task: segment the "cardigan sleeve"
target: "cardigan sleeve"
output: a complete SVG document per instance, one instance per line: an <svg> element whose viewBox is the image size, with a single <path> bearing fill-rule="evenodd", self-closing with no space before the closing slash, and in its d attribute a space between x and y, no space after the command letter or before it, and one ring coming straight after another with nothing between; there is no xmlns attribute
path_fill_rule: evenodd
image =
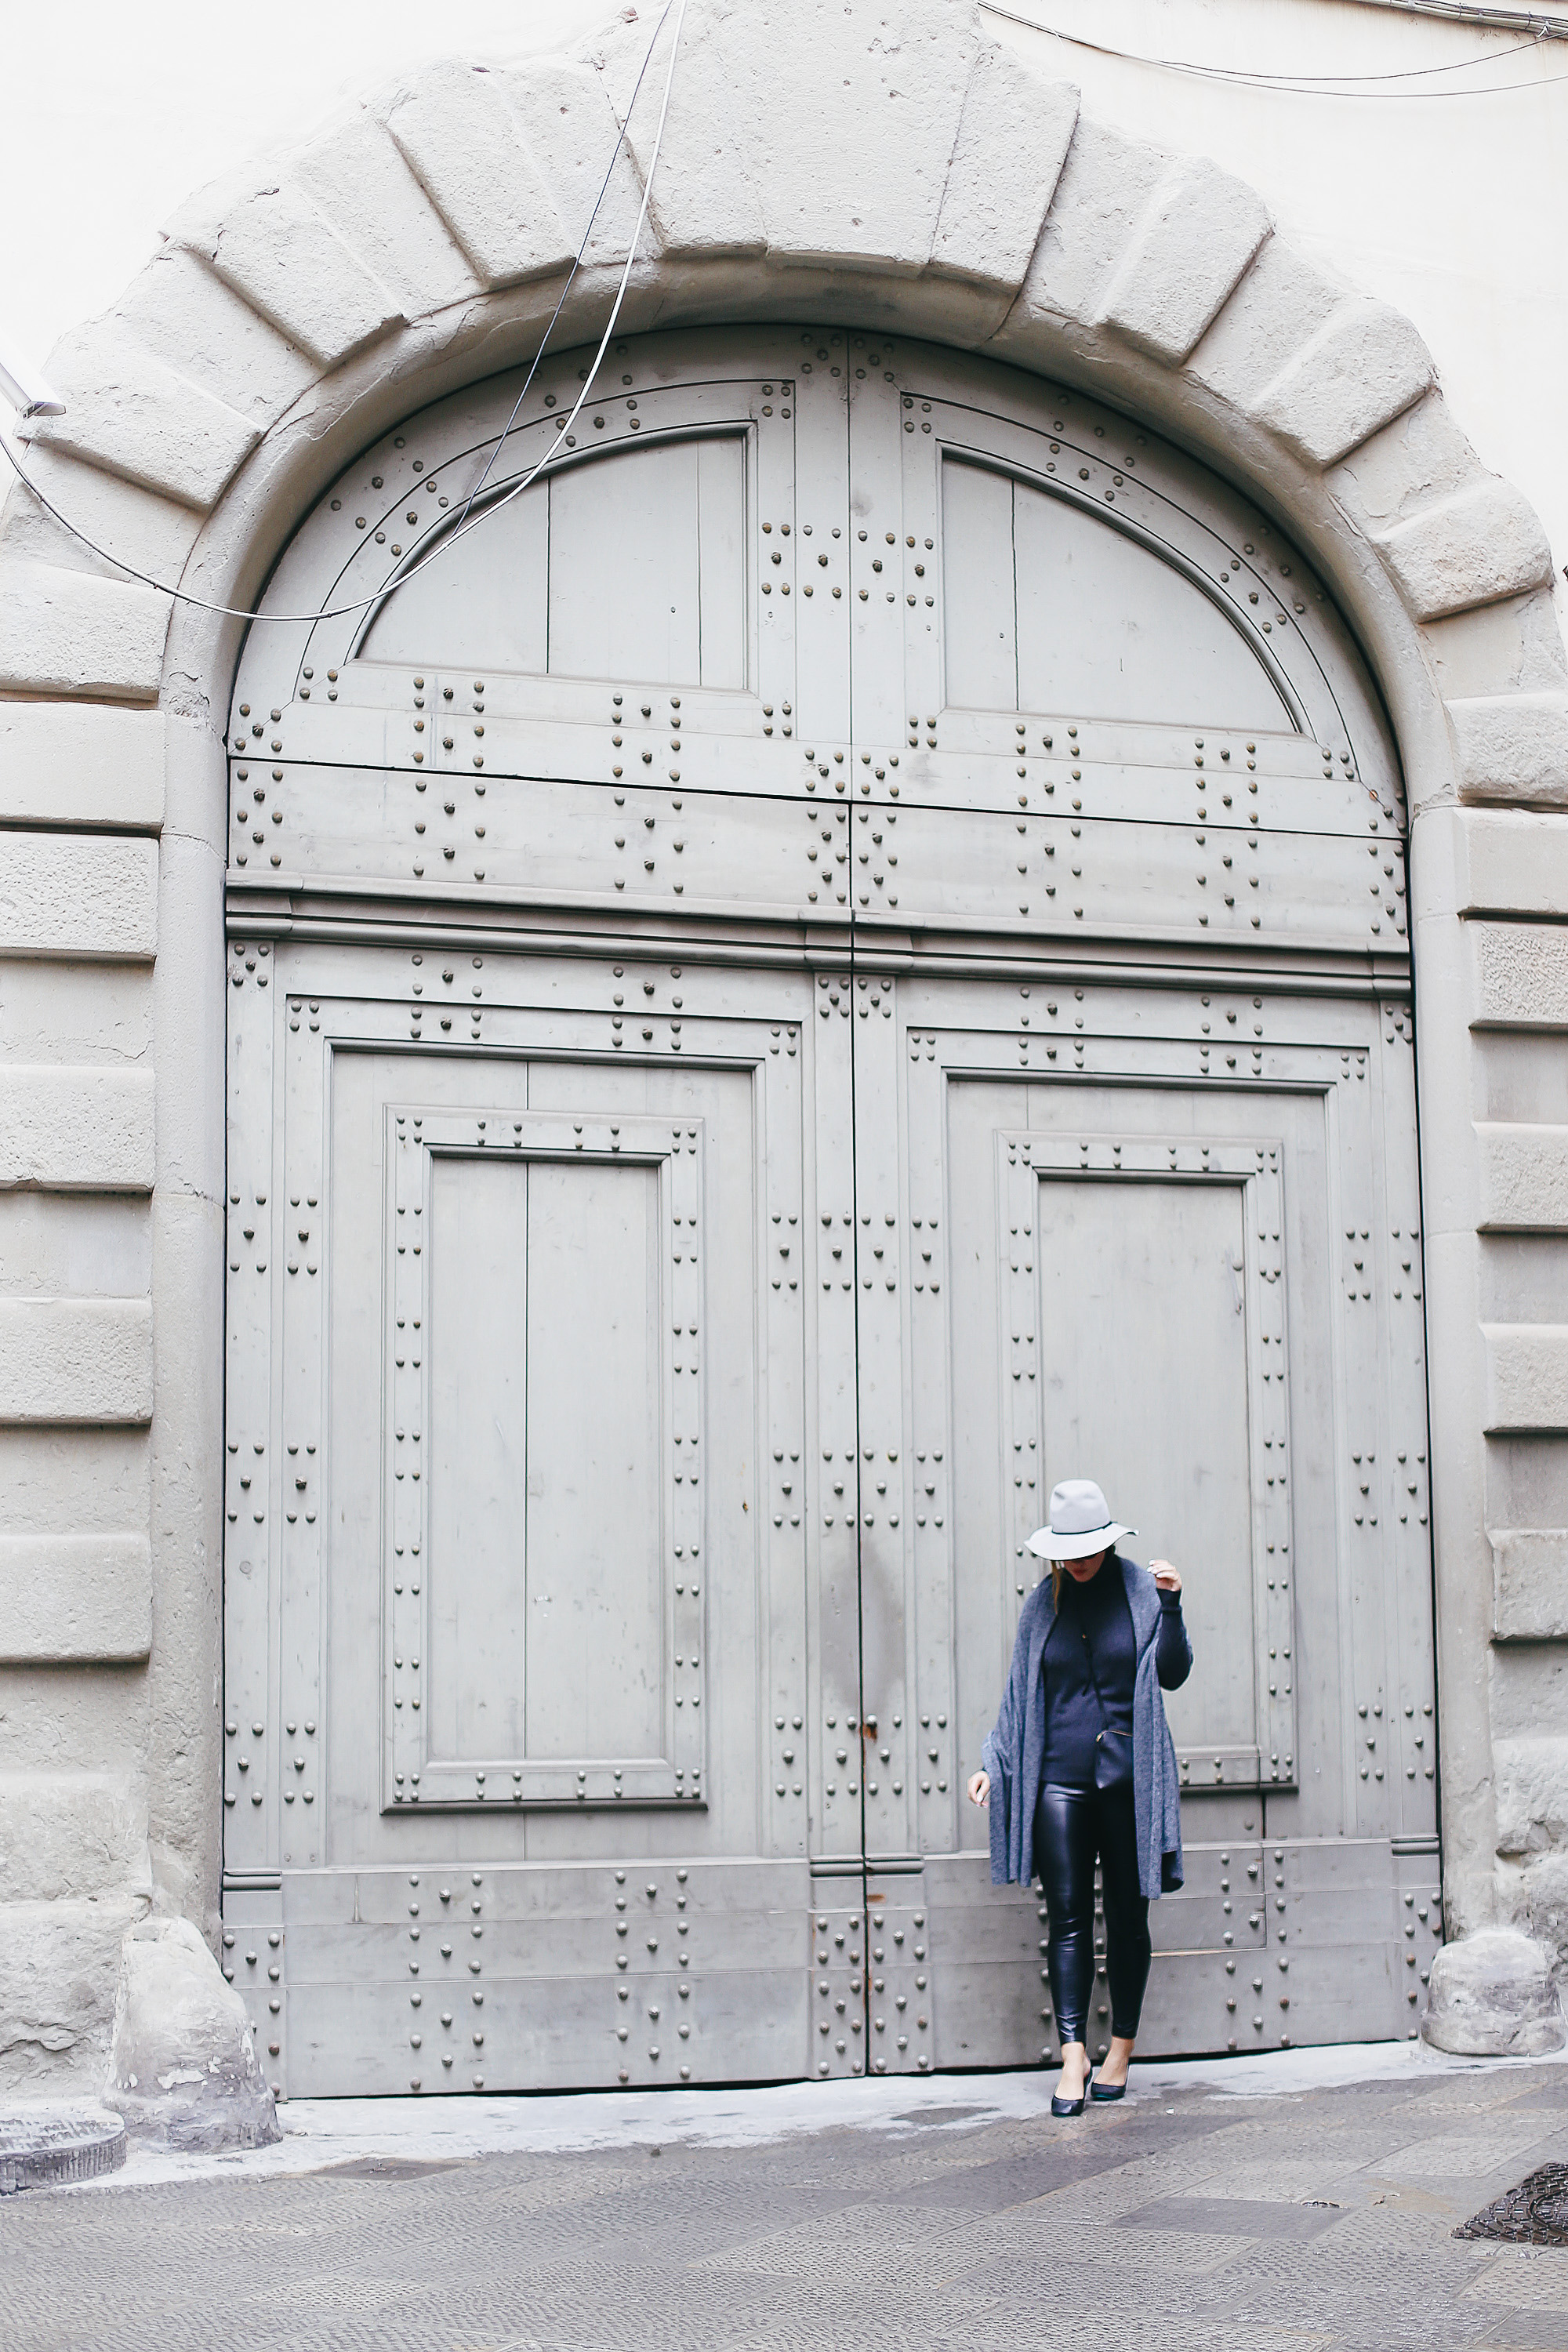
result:
<svg viewBox="0 0 1568 2352"><path fill-rule="evenodd" d="M1016 1751L1016 1709L1014 1691L1015 1674L1010 1670L1001 1696L996 1723L983 1743L981 1764L994 1783L1005 1778L1009 1759Z"/></svg>
<svg viewBox="0 0 1568 2352"><path fill-rule="evenodd" d="M1181 1594L1160 1591L1161 1613L1156 1640L1155 1663L1159 1684L1165 1689L1179 1688L1188 1677L1193 1665L1193 1654L1181 1608Z"/></svg>
<svg viewBox="0 0 1568 2352"><path fill-rule="evenodd" d="M995 1884L1006 1884L1012 1876L1011 1859L1015 1844L1017 1768L1022 1745L1026 1707L1029 1634L1026 1612L1018 1627L1009 1670L1001 1696L996 1722L983 1744L982 1762L992 1781L988 1801L992 1881Z"/></svg>

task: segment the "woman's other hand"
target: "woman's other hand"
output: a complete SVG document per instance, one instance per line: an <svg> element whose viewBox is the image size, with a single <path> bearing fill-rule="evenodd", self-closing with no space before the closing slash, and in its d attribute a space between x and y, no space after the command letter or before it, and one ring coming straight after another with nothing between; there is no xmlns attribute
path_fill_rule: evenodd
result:
<svg viewBox="0 0 1568 2352"><path fill-rule="evenodd" d="M1171 1562L1163 1559L1151 1561L1151 1570L1159 1589L1179 1595L1182 1590L1182 1578Z"/></svg>
<svg viewBox="0 0 1568 2352"><path fill-rule="evenodd" d="M971 1801L978 1807L987 1807L991 1784L988 1774L982 1770L973 1775L967 1785L967 1793Z"/></svg>

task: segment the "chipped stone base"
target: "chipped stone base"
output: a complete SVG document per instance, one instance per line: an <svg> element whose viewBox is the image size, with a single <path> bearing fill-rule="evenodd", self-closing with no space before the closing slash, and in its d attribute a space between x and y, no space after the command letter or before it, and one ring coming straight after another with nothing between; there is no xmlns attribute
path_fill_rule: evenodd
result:
<svg viewBox="0 0 1568 2352"><path fill-rule="evenodd" d="M1541 2056L1562 2049L1568 2036L1547 1953L1527 1937L1510 1929L1487 1929L1446 1947L1436 1955L1431 1967L1429 2003L1422 2025L1423 2037L1434 2046L1455 2054L1490 2056Z"/></svg>
<svg viewBox="0 0 1568 2352"><path fill-rule="evenodd" d="M171 2147L202 2151L265 2146L281 2138L274 2101L256 2060L249 2021L239 1996L229 1987L195 1927L182 1918L147 1919L125 1937L105 2104L122 2116L130 2132Z"/></svg>

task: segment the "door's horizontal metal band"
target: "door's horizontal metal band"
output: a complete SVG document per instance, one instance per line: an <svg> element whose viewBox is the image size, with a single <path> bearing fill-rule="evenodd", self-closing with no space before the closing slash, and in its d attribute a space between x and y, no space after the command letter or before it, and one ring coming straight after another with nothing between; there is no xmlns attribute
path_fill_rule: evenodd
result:
<svg viewBox="0 0 1568 2352"><path fill-rule="evenodd" d="M947 813L903 810L871 826L874 811L858 810L867 830L846 825L844 811L811 833L841 846L817 849L782 824L727 824L689 814L668 839L656 835L659 812L632 811L637 837L595 831L556 804L541 813L536 840L520 812L492 811L484 841L387 841L373 855L355 854L359 814L348 811L337 835L302 818L254 874L261 892L363 898L615 913L617 923L653 912L679 919L692 912L749 923L785 919L807 928L884 912L896 927L1032 937L1137 939L1160 948L1218 944L1313 954L1403 953L1406 919L1399 887L1367 878L1350 844L1331 861L1303 864L1282 836L1245 836L1247 857L1170 821L1104 831L1084 845L1063 819L1037 817L1026 840ZM253 880L243 854L229 866L228 888L242 897Z"/></svg>
<svg viewBox="0 0 1568 2352"><path fill-rule="evenodd" d="M999 980L1091 979L1167 990L1231 983L1269 994L1352 995L1391 1003L1407 1003L1413 992L1408 952L1277 940L1198 939L1185 931L1164 936L1105 928L1047 933L1038 924L859 911L726 905L629 903L600 894L503 892L472 885L458 892L426 884L343 882L230 876L226 884L226 929L233 940L296 939L314 944L416 946L657 959L677 951L731 965L817 969L846 957L852 930L865 971L974 973ZM1152 969L1136 951L1152 945L1161 949L1162 961Z"/></svg>
<svg viewBox="0 0 1568 2352"><path fill-rule="evenodd" d="M577 1795L567 1790L550 1796L534 1790L514 1790L509 1785L498 1787L493 1794L422 1790L384 1800L379 1810L384 1817L461 1812L494 1816L498 1814L622 1812L658 1811L704 1814L710 1807L706 1793L676 1789L619 1792L597 1789Z"/></svg>
<svg viewBox="0 0 1568 2352"><path fill-rule="evenodd" d="M1361 841L1370 800L1353 786L1348 794L1315 767L1264 762L1250 780L1215 769L1198 774L1173 756L1144 761L1106 759L1074 764L999 741L954 744L943 752L893 751L888 778L885 749L824 745L812 762L785 751L767 757L763 773L754 767L759 747L752 738L717 734L685 738L677 772L616 773L622 753L584 757L578 730L516 726L517 749L510 760L496 746L492 737L478 779L467 760L425 764L365 745L362 755L323 760L296 750L266 761L237 754L232 761L236 793L243 800L254 776L267 768L269 782L301 777L348 782L370 771L426 787L482 783L485 789L565 786L586 793L636 796L666 805L721 794L751 807L828 807L853 805L926 811L994 823L1016 816L1020 785L1040 793L1036 817L1072 816L1092 825L1170 822L1164 796L1201 793L1219 801L1222 813L1196 818L1210 829L1244 835L1252 829L1235 800L1258 803L1258 832L1319 842ZM1391 824L1385 840L1398 849L1403 838ZM1281 793L1290 796L1283 810L1269 807ZM1228 813L1219 794L1234 784Z"/></svg>

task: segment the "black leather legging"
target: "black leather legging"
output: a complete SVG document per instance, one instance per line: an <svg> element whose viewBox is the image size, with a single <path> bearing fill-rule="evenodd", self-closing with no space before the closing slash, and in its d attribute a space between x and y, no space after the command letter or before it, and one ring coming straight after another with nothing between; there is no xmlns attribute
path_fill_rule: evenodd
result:
<svg viewBox="0 0 1568 2352"><path fill-rule="evenodd" d="M1105 1791L1047 1784L1041 1789L1034 1822L1034 1856L1048 1913L1048 1973L1060 2042L1085 2042L1095 1982L1095 1860L1100 1857L1107 1945L1106 1964L1112 2033L1135 2038L1151 1961L1147 1898L1140 1895L1132 1792L1129 1785Z"/></svg>

